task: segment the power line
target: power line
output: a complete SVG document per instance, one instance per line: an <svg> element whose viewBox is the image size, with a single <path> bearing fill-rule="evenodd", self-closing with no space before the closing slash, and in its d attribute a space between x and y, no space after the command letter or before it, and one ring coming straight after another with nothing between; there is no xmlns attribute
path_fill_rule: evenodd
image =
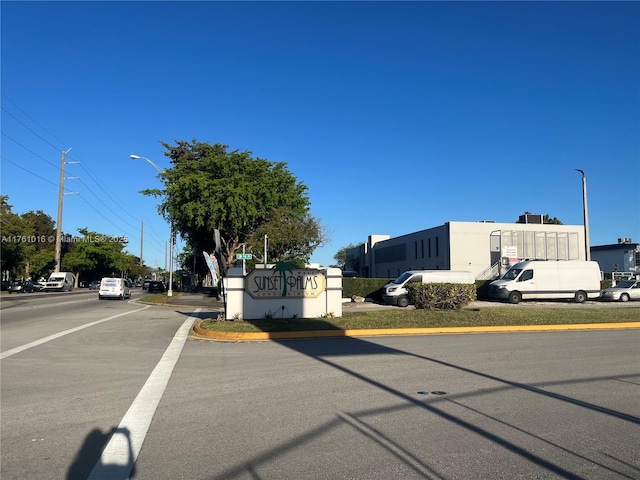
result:
<svg viewBox="0 0 640 480"><path fill-rule="evenodd" d="M18 164L3 156L0 156L1 159L6 161L19 168L29 174L40 179L57 187L59 185L58 184L45 178L40 176L37 174L30 171Z"/></svg>
<svg viewBox="0 0 640 480"><path fill-rule="evenodd" d="M116 205L131 218L135 221L140 221L130 213L128 208L123 206L116 200L78 159L78 163L82 169L102 192ZM61 151L49 141L22 121L15 115L2 106L2 111L11 117L24 128L57 151ZM61 143L63 142L29 115L14 102L4 93L1 95L12 104L24 115L46 132ZM60 167L44 158L2 131L4 136L12 141L25 150L58 170ZM87 184L80 180L80 183L84 186L118 219L131 228L136 228L106 205L94 192ZM154 247L162 250L163 247L157 245L164 243L159 239L157 234L150 224L147 224L148 230L151 234L149 239ZM32 175L54 185L56 184L36 174L25 169L11 160L5 158L5 160ZM84 201L103 218L111 224L122 230L124 230L106 217L102 213L97 210L83 197ZM77 159L74 151L73 156Z"/></svg>
<svg viewBox="0 0 640 480"><path fill-rule="evenodd" d="M59 186L56 183L46 179L14 162L4 156L0 156L1 159L8 162L24 171L29 174L55 186ZM77 195L94 211L108 222L122 231L121 227L115 224L110 220L106 217L81 195ZM126 232L128 236L139 240L139 238ZM66 193L74 193L65 188ZM156 245L154 245L158 248L162 248Z"/></svg>
<svg viewBox="0 0 640 480"><path fill-rule="evenodd" d="M48 131L45 127L40 124L21 108L3 92L2 95L6 99L12 104L22 113L28 118L41 128L50 135L62 144L66 144L63 141L56 137L53 133ZM55 148L58 152L62 150L60 148Z"/></svg>
<svg viewBox="0 0 640 480"><path fill-rule="evenodd" d="M59 151L59 149L52 144L47 140L36 132L31 129L15 116L4 108L5 107L0 107L4 112L13 118L25 128L32 133L49 145L57 151Z"/></svg>
<svg viewBox="0 0 640 480"><path fill-rule="evenodd" d="M1 132L3 136L4 136L18 145L36 157L39 158L44 161L57 170L59 170L59 167L38 154L34 152L27 147L22 144L8 135L4 132Z"/></svg>

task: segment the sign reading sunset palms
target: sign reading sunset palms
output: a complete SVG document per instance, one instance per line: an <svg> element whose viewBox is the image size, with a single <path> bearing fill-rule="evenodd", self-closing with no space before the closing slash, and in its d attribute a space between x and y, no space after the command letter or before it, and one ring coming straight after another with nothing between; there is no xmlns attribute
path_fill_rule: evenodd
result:
<svg viewBox="0 0 640 480"><path fill-rule="evenodd" d="M282 276L284 286L282 296L286 298L287 292L286 272L292 273L296 266L296 265L290 262L277 262L272 268Z"/></svg>

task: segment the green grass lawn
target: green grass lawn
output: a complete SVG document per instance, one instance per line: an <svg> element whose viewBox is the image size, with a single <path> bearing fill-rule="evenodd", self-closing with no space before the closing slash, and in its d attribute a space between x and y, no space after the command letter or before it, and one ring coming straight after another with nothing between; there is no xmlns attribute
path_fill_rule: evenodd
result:
<svg viewBox="0 0 640 480"><path fill-rule="evenodd" d="M576 324L626 322L640 322L640 308L545 308L520 306L516 308L489 307L478 309L449 310L435 311L407 309L390 309L353 312L343 312L342 318L290 319L271 319L244 321L217 321L218 313L212 313L212 318L202 322L201 327L209 330L225 332L283 332L290 331L409 328L454 327L541 325Z"/></svg>

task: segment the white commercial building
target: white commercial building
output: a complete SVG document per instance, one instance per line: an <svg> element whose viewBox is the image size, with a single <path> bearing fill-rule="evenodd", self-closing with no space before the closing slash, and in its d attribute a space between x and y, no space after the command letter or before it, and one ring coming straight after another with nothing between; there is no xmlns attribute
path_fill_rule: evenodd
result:
<svg viewBox="0 0 640 480"><path fill-rule="evenodd" d="M345 270L355 270L361 277L384 278L394 278L409 270L462 270L471 271L477 279L495 278L508 269L509 265L523 259L568 260L585 260L584 226L580 225L562 225L524 222L542 221L542 217L537 215L524 215L519 218L522 223L468 222L448 222L443 225L392 238L387 235L370 235L367 242L346 251Z"/></svg>

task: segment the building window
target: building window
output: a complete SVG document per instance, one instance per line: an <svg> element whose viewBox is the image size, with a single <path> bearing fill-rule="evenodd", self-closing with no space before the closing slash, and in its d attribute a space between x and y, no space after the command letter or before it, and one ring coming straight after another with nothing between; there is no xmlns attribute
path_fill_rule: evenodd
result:
<svg viewBox="0 0 640 480"><path fill-rule="evenodd" d="M435 241L436 245L436 257L439 257L439 237L436 237L436 243Z"/></svg>
<svg viewBox="0 0 640 480"><path fill-rule="evenodd" d="M428 257L431 258L432 254L431 242L431 238L429 238L428 241Z"/></svg>
<svg viewBox="0 0 640 480"><path fill-rule="evenodd" d="M422 239L421 242L421 258L424 259L424 239Z"/></svg>

